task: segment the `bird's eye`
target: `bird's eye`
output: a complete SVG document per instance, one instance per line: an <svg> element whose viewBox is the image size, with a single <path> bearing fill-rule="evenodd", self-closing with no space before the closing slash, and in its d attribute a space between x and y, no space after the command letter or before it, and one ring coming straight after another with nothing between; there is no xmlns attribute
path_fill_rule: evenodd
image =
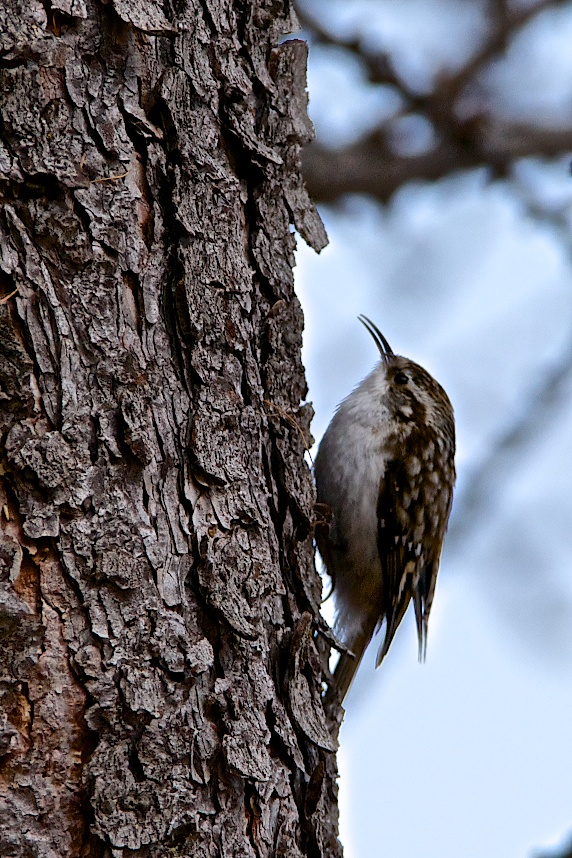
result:
<svg viewBox="0 0 572 858"><path fill-rule="evenodd" d="M402 385L407 384L409 381L409 377L403 372L397 372L394 378L395 383Z"/></svg>

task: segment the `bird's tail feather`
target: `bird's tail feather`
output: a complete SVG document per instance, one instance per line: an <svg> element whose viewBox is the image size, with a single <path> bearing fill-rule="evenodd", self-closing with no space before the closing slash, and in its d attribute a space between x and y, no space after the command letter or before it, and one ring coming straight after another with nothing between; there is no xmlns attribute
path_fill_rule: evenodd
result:
<svg viewBox="0 0 572 858"><path fill-rule="evenodd" d="M336 701L341 705L349 689L368 645L374 632L376 623L375 622L366 626L354 639L349 650L341 654L333 674L333 682L328 689L325 696L325 703Z"/></svg>

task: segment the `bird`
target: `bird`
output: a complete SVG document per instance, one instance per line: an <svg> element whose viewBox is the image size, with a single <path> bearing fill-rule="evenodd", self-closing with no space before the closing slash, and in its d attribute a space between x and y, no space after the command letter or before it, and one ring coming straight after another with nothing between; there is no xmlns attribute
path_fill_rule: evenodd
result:
<svg viewBox="0 0 572 858"><path fill-rule="evenodd" d="M317 546L331 580L336 611L334 630L344 645L325 699L342 704L367 647L375 632L384 629L375 666L382 664L411 600L415 613L420 661L425 660L428 624L444 537L451 509L455 479L455 428L453 407L443 387L420 365L394 352L376 325L363 314L358 317L375 341L381 358L366 378L340 403L321 441L314 466L318 508L324 511L315 532Z"/></svg>

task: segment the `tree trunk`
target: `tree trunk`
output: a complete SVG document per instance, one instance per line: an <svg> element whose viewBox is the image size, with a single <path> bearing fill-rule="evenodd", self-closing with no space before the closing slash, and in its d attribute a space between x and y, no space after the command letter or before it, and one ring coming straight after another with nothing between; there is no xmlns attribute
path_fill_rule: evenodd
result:
<svg viewBox="0 0 572 858"><path fill-rule="evenodd" d="M292 284L293 244L290 223L318 250L326 237L299 178L299 148L310 136L305 93L306 47L301 41L278 41L296 25L288 0L174 2L173 9L159 0L0 0L1 92L0 180L3 206L0 223L0 633L3 655L0 682L0 855L51 858L74 856L338 856L334 746L320 700L321 668L315 641L320 593L312 550L313 484L304 459L311 415L300 356L302 317Z"/></svg>

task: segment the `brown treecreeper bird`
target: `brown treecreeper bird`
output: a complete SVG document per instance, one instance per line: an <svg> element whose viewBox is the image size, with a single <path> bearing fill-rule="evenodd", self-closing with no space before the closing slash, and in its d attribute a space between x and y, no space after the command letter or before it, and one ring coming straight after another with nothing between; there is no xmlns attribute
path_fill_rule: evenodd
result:
<svg viewBox="0 0 572 858"><path fill-rule="evenodd" d="M425 658L428 621L434 593L441 550L451 507L454 482L455 431L453 409L444 390L423 367L404 357L395 355L381 332L366 316L359 317L377 344L382 359L374 369L339 406L321 442L315 464L318 503L325 506L331 516L329 527L322 525L316 529L316 542L332 581L336 610L336 631L350 652L342 653L334 673L335 682L326 695L342 703L373 633L385 624L384 637L377 656L377 667L381 664L411 600L415 609L420 661Z"/></svg>

